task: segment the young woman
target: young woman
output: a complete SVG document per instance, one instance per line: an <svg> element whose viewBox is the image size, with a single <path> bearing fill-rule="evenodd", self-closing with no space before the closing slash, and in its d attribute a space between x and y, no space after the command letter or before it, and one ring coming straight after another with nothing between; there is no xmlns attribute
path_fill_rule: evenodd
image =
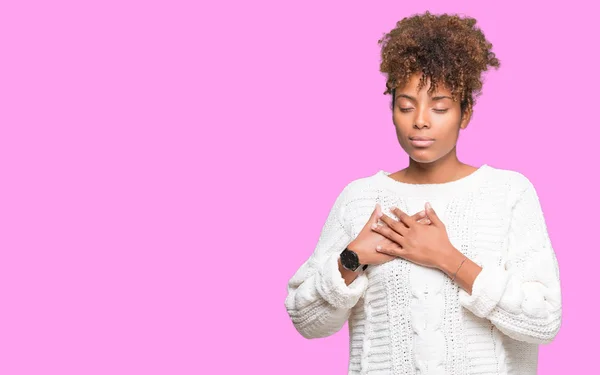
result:
<svg viewBox="0 0 600 375"><path fill-rule="evenodd" d="M536 374L538 345L551 342L561 326L562 310L559 271L536 190L529 179L519 172L496 168L486 164L476 168L457 160L456 145L460 131L467 127L481 86L481 75L489 66L497 68L501 65L473 18L444 15L437 16L427 13L400 20L392 31L379 41L382 46L381 71L387 74L386 93L392 94L393 121L399 143L409 156L409 167L393 173L380 170L372 175L351 181L341 190L326 220L315 250L289 281L285 307L296 329L306 338L325 337L338 332L347 321L350 333L349 374Z"/></svg>

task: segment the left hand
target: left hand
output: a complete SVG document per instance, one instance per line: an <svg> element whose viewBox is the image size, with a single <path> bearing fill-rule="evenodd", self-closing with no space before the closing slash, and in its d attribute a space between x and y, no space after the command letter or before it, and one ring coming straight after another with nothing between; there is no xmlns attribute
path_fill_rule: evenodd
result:
<svg viewBox="0 0 600 375"><path fill-rule="evenodd" d="M392 211L399 219L399 221L395 220L384 214L379 219L388 225L380 225L372 230L384 236L393 242L391 245L385 246L381 249L377 251L390 255L397 256L423 266L440 269L445 260L453 254L456 250L450 242L445 226L428 202L426 205L426 214L431 221L431 225L424 225L419 223L412 217L397 208L393 208Z"/></svg>

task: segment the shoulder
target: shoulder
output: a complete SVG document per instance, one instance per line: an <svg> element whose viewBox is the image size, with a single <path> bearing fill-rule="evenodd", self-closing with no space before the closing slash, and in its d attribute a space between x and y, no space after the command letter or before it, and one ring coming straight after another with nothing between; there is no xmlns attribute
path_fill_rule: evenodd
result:
<svg viewBox="0 0 600 375"><path fill-rule="evenodd" d="M530 178L523 173L515 170L501 168L497 167L489 166L489 177L488 181L497 186L503 186L509 190L509 191L519 195L526 190L534 187Z"/></svg>
<svg viewBox="0 0 600 375"><path fill-rule="evenodd" d="M344 182L339 186L341 186L334 204L334 209L340 210L343 216L346 212L354 210L357 206L361 206L365 200L369 200L376 201L377 193L377 189L376 182L377 174L367 175L348 179L344 184Z"/></svg>
<svg viewBox="0 0 600 375"><path fill-rule="evenodd" d="M363 197L373 191L377 189L377 180L379 172L366 176L360 176L349 180L344 187L341 194L345 198L345 202L347 202L353 198L359 197Z"/></svg>
<svg viewBox="0 0 600 375"><path fill-rule="evenodd" d="M499 189L504 190L503 194L507 199L508 206L512 209L519 202L533 202L539 205L539 199L537 191L531 179L523 173L515 170L496 168L490 168L490 178L487 180L490 181L490 188L494 190Z"/></svg>

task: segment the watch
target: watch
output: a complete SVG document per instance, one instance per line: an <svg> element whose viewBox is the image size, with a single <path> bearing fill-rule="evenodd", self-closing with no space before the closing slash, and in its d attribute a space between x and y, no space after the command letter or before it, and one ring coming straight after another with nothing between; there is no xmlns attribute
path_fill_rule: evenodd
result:
<svg viewBox="0 0 600 375"><path fill-rule="evenodd" d="M351 250L346 247L340 254L340 260L343 267L348 270L355 272L361 265L357 253ZM361 266L363 271L369 266L365 264Z"/></svg>

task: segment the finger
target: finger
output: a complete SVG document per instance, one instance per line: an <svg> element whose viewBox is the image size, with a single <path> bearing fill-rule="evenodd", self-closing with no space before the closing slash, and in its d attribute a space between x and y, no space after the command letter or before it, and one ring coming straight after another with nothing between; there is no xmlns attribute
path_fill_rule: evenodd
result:
<svg viewBox="0 0 600 375"><path fill-rule="evenodd" d="M403 250L400 246L396 245L392 244L394 245L380 245L376 246L376 250L377 252L397 257L402 255L402 250Z"/></svg>
<svg viewBox="0 0 600 375"><path fill-rule="evenodd" d="M426 212L429 219L430 219L432 224L437 225L443 225L443 224L441 220L429 202L427 202L425 206L426 208Z"/></svg>
<svg viewBox="0 0 600 375"><path fill-rule="evenodd" d="M369 219L369 223L374 224L372 223L377 223L382 213L381 207L380 207L379 203L376 203L375 209L373 211L370 218Z"/></svg>
<svg viewBox="0 0 600 375"><path fill-rule="evenodd" d="M428 225L431 224L431 221L427 218L425 209L421 211L411 216L416 220L417 223Z"/></svg>
<svg viewBox="0 0 600 375"><path fill-rule="evenodd" d="M418 221L418 220L423 218L426 217L426 213L425 210L423 210L419 212L412 215L413 218Z"/></svg>
<svg viewBox="0 0 600 375"><path fill-rule="evenodd" d="M372 227L375 232L379 233L385 237L397 243L402 243L403 239L402 233L408 229L403 225L397 221L384 214L383 213L381 220L387 225L376 225Z"/></svg>
<svg viewBox="0 0 600 375"><path fill-rule="evenodd" d="M412 217L405 213L403 211L396 207L392 207L392 211L400 220L403 223L409 228L416 223L415 219L412 218Z"/></svg>
<svg viewBox="0 0 600 375"><path fill-rule="evenodd" d="M405 235L406 231L408 228L402 223L384 214L383 216L382 214L381 221L382 221L395 232L403 236Z"/></svg>

